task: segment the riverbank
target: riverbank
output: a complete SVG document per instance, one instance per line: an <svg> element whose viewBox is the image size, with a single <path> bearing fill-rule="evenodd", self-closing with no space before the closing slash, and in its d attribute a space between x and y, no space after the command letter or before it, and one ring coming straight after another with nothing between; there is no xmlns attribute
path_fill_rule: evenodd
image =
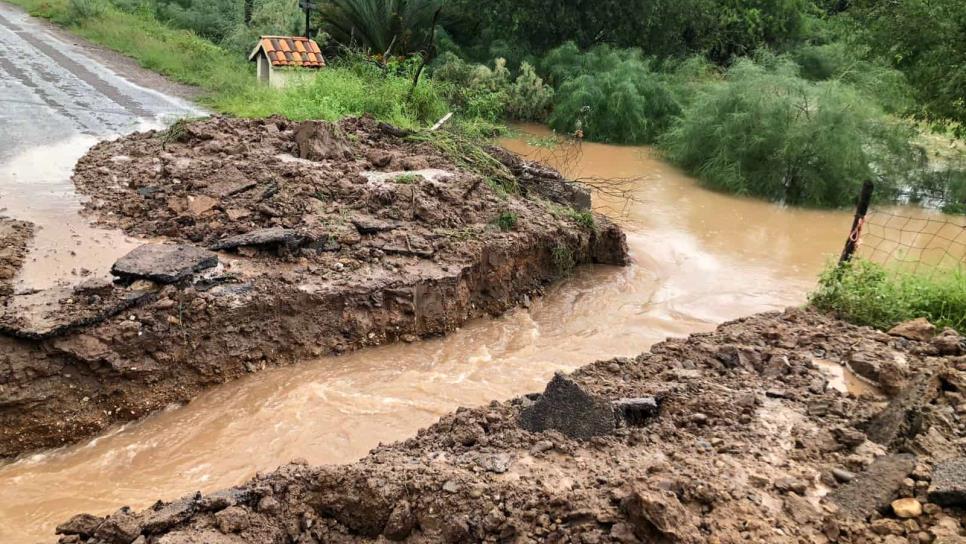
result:
<svg viewBox="0 0 966 544"><path fill-rule="evenodd" d="M232 489L159 504L140 513L122 509L107 518L81 515L60 526L61 542L131 542L162 543L258 541L355 542L382 540L470 542L489 540L611 542L907 542L957 542L965 500L958 437L964 424L959 414L966 381L963 338L917 323L886 333L850 325L813 312L795 309L780 313L762 314L722 325L714 332L660 343L641 356L599 362L551 381L545 392L473 409L460 409L408 440L376 448L365 459L352 465L312 467L298 461Z"/></svg>
<svg viewBox="0 0 966 544"><path fill-rule="evenodd" d="M90 280L75 288L20 293L4 299L0 321L4 385L0 407L2 456L71 443L172 404L186 402L207 387L270 367L318 356L449 332L473 317L498 314L523 302L582 263L628 264L624 234L604 217L590 215L588 192L552 171L503 153L489 165L506 177L489 179L455 163L431 142L415 141L397 129L370 119L347 119L337 126L319 122L295 123L281 119L251 121L216 117L97 144L77 166L74 179L79 191L91 197L86 206L98 221L153 240L115 263L116 284Z"/></svg>

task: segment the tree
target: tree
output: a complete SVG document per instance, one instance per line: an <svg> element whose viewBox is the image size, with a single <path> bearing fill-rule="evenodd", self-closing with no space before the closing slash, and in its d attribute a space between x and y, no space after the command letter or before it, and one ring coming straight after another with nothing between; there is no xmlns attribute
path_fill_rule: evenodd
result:
<svg viewBox="0 0 966 544"><path fill-rule="evenodd" d="M321 5L323 26L333 39L347 46L358 46L378 54L395 55L405 55L421 51L431 39L436 15L442 4L441 0L330 0Z"/></svg>

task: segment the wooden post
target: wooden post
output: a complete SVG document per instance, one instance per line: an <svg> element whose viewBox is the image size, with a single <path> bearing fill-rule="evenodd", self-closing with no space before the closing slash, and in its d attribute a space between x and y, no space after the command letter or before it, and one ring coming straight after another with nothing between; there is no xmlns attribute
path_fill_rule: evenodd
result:
<svg viewBox="0 0 966 544"><path fill-rule="evenodd" d="M863 225L870 206L871 201L874 190L874 182L866 180L864 183L859 197L853 222L851 229L839 262L839 266L850 262L858 247Z"/></svg>

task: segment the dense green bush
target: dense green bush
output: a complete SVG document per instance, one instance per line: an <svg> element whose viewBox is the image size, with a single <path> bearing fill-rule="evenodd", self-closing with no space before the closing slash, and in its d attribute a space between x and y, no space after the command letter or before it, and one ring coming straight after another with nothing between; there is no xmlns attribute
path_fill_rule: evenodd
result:
<svg viewBox="0 0 966 544"><path fill-rule="evenodd" d="M831 267L822 275L818 289L810 298L811 304L820 309L834 312L846 320L883 329L887 329L901 322L922 317L941 327L951 327L966 334L966 272L962 269L937 273L931 276L923 276L889 270L871 262L858 260L842 268Z"/></svg>
<svg viewBox="0 0 966 544"><path fill-rule="evenodd" d="M549 119L550 126L561 133L574 133L579 131L587 138L596 141L623 143L650 143L667 130L681 110L672 90L663 77L652 69L652 62L635 49L616 49L606 46L597 47L585 52L577 51L576 45L571 42L549 53L542 64L550 78L558 84L556 91L553 111Z"/></svg>
<svg viewBox="0 0 966 544"><path fill-rule="evenodd" d="M749 60L739 61L729 70L724 82L707 86L686 110L680 123L663 138L662 143L670 159L698 177L708 186L733 193L754 195L790 204L835 207L850 205L864 180L874 178L878 181L877 196L888 199L905 182L916 156L909 142L912 132L910 128L887 117L876 104L851 88L838 82L810 82L799 77L795 66L780 59L770 59L767 67Z"/></svg>
<svg viewBox="0 0 966 544"><path fill-rule="evenodd" d="M444 85L444 93L448 100L468 116L498 121L506 117L519 120L545 120L553 98L553 89L544 83L530 64L522 63L517 78L513 78L505 59L498 58L494 61L493 68L482 64L470 64L451 52L446 52L434 63L433 80Z"/></svg>
<svg viewBox="0 0 966 544"><path fill-rule="evenodd" d="M441 0L329 0L322 3L320 19L328 33L337 41L345 46L362 48L376 54L407 55L420 51L428 45L431 36L435 14L442 4Z"/></svg>

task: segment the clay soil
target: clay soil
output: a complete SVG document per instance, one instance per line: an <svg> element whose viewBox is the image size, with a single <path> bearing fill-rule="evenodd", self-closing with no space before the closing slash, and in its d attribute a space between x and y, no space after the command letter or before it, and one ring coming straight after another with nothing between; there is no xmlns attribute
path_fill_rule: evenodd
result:
<svg viewBox="0 0 966 544"><path fill-rule="evenodd" d="M29 223L0 217L0 297L6 297L13 293L13 281L26 256L27 245L33 234L33 226Z"/></svg>
<svg viewBox="0 0 966 544"><path fill-rule="evenodd" d="M567 275L574 266L589 263L624 265L628 259L623 233L603 217L590 214L588 190L549 170L501 152L460 154L436 143L438 135L410 135L369 119L347 119L339 125L214 117L98 144L77 164L74 180L93 220L156 243L192 246L185 254L211 249L219 264L183 278L166 274L124 275L115 282L91 279L75 288L3 295L0 306L0 458L70 443L172 404L186 402L203 389L268 367L362 347L447 333L473 317L499 313L525 302L550 282Z"/></svg>
<svg viewBox="0 0 966 544"><path fill-rule="evenodd" d="M558 374L545 392L483 407L458 410L406 441L377 447L364 459L352 465L313 467L297 461L231 489L207 495L197 494L136 513L124 508L105 518L80 514L59 528L62 543L151 544L307 543L400 541L421 542L824 543L963 543L966 484L962 443L966 365L962 338L951 332L938 334L923 322L888 333L853 326L811 311L792 309L723 324L716 332L663 342L636 358L596 362L567 377ZM869 381L857 391L842 391L841 375L849 366ZM626 406L655 407L656 411L626 411Z"/></svg>

